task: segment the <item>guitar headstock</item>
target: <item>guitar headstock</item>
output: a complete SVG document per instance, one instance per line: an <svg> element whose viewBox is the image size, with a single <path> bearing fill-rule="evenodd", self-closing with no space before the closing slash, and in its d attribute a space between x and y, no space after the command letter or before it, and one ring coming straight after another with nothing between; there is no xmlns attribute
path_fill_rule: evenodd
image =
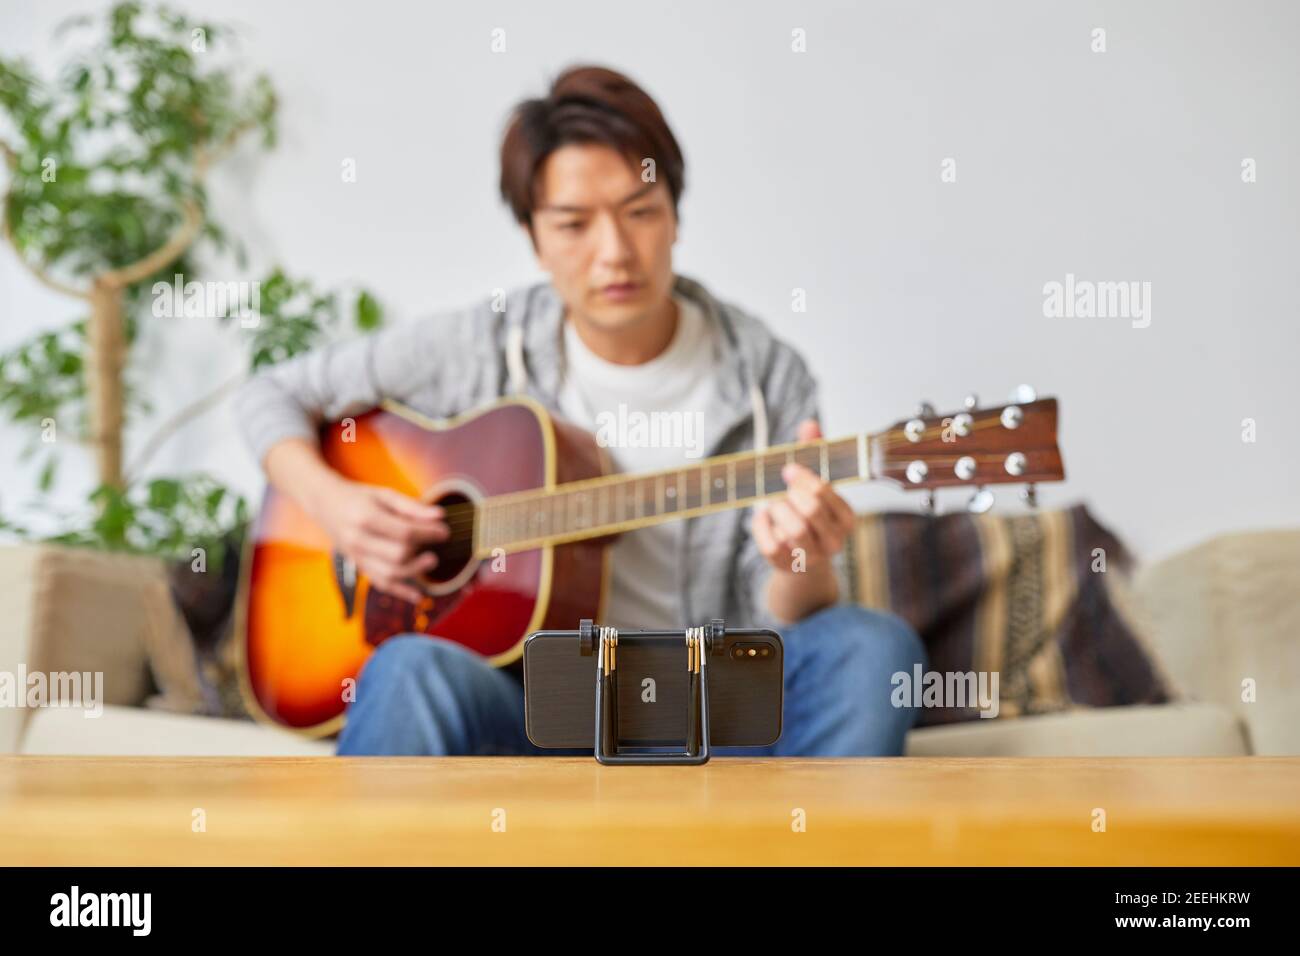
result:
<svg viewBox="0 0 1300 956"><path fill-rule="evenodd" d="M932 490L943 487L970 486L973 491L987 485L1017 483L1029 485L1025 499L1033 503L1033 487L1035 483L1064 480L1065 472L1057 441L1058 406L1055 398L1038 399L1027 386L1021 386L1008 404L980 409L974 395L967 398L963 411L938 415L926 404L917 416L897 422L884 432L871 436L872 474L895 481L906 490ZM972 500L971 510L988 510L981 500Z"/></svg>

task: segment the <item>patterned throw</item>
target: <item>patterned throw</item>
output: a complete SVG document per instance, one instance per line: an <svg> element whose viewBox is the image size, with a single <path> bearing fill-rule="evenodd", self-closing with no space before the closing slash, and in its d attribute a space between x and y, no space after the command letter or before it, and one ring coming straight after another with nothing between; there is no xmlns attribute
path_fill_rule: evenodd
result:
<svg viewBox="0 0 1300 956"><path fill-rule="evenodd" d="M929 656L929 670L941 674L998 673L999 717L1047 713L1082 706L1097 707L1168 702L1173 694L1154 656L1124 610L1126 577L1132 562L1122 543L1079 505L1069 509L1013 516L893 513L861 514L848 553L854 600L866 606L891 610L911 623L924 640ZM921 711L917 726L957 722L979 717L978 704L926 708Z"/></svg>

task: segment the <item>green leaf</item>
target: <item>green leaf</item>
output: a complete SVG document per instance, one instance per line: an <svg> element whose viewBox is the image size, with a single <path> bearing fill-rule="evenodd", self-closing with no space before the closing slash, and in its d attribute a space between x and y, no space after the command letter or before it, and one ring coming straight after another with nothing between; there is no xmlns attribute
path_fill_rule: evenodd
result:
<svg viewBox="0 0 1300 956"><path fill-rule="evenodd" d="M205 510L208 517L215 517L226 494L226 488L219 487L208 493L205 500Z"/></svg>
<svg viewBox="0 0 1300 956"><path fill-rule="evenodd" d="M148 507L155 509L169 509L174 507L180 499L181 485L174 479L154 479L148 483Z"/></svg>
<svg viewBox="0 0 1300 956"><path fill-rule="evenodd" d="M246 500L206 474L162 477L121 490L106 486L95 489L87 499L94 512L88 520L71 522L64 530L45 539L71 545L156 555L163 558L189 560L193 548L200 547L207 551L209 569L217 571L226 552L224 541L227 536L241 534L247 529L248 511ZM14 535L22 531L15 525L0 518L0 529Z"/></svg>
<svg viewBox="0 0 1300 956"><path fill-rule="evenodd" d="M38 487L43 492L49 492L53 487L56 477L58 464L58 460L56 456L52 454L48 456L38 478Z"/></svg>
<svg viewBox="0 0 1300 956"><path fill-rule="evenodd" d="M355 326L364 331L370 331L379 327L383 322L382 308L374 297L367 290L362 290L358 295L355 306Z"/></svg>

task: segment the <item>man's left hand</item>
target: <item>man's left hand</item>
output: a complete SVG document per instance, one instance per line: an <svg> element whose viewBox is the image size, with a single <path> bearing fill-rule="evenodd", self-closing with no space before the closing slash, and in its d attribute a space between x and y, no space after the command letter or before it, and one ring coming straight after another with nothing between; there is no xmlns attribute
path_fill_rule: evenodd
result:
<svg viewBox="0 0 1300 956"><path fill-rule="evenodd" d="M816 568L842 550L854 523L854 514L849 504L821 477L802 465L788 463L781 472L788 490L786 495L755 508L751 531L760 551L777 571L789 573ZM818 422L809 418L798 426L798 441L805 442L822 438ZM802 550L803 562L797 562L796 548Z"/></svg>

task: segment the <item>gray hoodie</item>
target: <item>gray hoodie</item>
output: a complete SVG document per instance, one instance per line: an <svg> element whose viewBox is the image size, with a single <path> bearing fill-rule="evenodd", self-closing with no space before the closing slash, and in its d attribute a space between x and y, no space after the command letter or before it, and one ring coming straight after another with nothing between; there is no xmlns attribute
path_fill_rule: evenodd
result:
<svg viewBox="0 0 1300 956"><path fill-rule="evenodd" d="M245 439L260 463L273 444L290 437L316 438L319 423L358 414L390 398L433 418L451 417L510 394L528 394L556 413L563 366L563 304L549 283L540 283L509 292L503 311L494 311L491 301L424 319L388 327L368 336L334 344L266 369L246 382L234 398L235 415ZM709 456L795 441L798 422L818 417L816 384L800 354L777 338L757 319L733 305L719 301L697 281L677 275L674 290L699 304L721 344L717 405L705 415L702 447ZM681 538L679 619L674 622L645 622L646 627L688 627L722 616L729 626L775 626L763 596L771 570L749 533L751 507L685 519ZM835 560L842 603L848 594L842 554Z"/></svg>

